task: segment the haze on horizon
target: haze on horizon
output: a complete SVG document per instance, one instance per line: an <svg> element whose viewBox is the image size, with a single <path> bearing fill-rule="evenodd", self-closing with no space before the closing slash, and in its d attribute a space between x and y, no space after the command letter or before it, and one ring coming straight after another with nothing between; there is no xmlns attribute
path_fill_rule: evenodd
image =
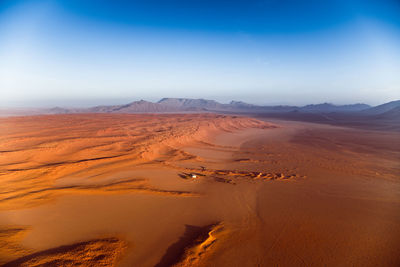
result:
<svg viewBox="0 0 400 267"><path fill-rule="evenodd" d="M314 0L197 1L166 0L134 1L22 0L0 1L0 106L33 106L118 104L141 99L156 101L163 97L181 97L214 99L221 102L240 100L256 104L287 104L302 105L311 103L328 102L343 104L363 102L374 105L400 98L400 2L395 0L356 0L352 1L338 0L320 1Z"/></svg>

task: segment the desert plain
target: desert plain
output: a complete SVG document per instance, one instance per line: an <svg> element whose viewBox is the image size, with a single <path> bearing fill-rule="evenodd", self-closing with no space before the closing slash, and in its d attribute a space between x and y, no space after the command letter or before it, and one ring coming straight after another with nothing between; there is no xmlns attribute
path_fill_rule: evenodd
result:
<svg viewBox="0 0 400 267"><path fill-rule="evenodd" d="M214 114L61 114L0 118L0 263L4 266L318 266L400 266L400 147L398 131L382 131L296 121Z"/></svg>

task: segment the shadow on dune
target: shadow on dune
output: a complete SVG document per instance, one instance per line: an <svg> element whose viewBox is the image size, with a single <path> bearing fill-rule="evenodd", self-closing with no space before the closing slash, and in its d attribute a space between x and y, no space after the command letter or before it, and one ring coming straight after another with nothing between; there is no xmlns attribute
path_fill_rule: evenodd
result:
<svg viewBox="0 0 400 267"><path fill-rule="evenodd" d="M189 225L185 225L186 228L184 233L179 239L179 240L170 246L158 264L155 265L155 267L165 267L172 266L180 262L185 254L186 250L194 246L203 242L208 237L209 233L216 224L211 224L203 227Z"/></svg>

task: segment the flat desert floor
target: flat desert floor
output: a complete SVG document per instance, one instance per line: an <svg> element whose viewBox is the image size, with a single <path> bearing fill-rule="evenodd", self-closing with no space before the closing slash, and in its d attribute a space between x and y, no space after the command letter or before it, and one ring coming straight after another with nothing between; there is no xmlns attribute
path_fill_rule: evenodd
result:
<svg viewBox="0 0 400 267"><path fill-rule="evenodd" d="M271 266L400 266L400 155L399 132L372 131L298 122L275 121L271 123L250 118L209 114L139 115L117 114L74 114L0 118L0 264L7 266Z"/></svg>

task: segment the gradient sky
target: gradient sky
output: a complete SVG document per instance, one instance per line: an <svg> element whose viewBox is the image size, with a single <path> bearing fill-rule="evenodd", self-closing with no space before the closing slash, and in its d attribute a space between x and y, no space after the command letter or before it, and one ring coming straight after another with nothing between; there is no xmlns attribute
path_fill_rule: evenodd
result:
<svg viewBox="0 0 400 267"><path fill-rule="evenodd" d="M87 0L41 0L34 1L0 0L0 106L81 106L123 103L141 99L154 101L164 97L182 97L215 99L224 102L239 100L259 104L303 104L325 102L341 104L363 102L374 105L400 98L400 0L244 0L240 1L174 0L115 1Z"/></svg>

